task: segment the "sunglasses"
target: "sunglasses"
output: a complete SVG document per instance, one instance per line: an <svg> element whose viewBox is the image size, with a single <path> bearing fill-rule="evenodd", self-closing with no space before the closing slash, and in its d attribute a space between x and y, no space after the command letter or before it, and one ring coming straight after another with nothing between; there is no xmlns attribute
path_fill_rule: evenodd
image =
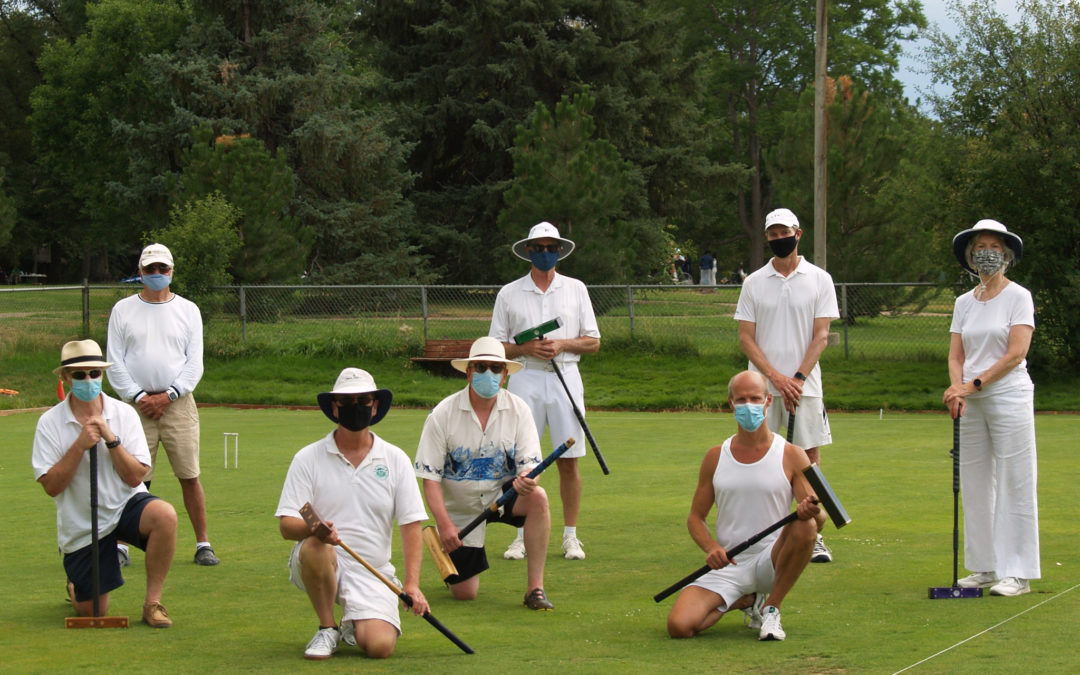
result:
<svg viewBox="0 0 1080 675"><path fill-rule="evenodd" d="M369 406L374 402L375 398L372 396L339 396L334 398L334 402L339 405L358 404L362 406Z"/></svg>
<svg viewBox="0 0 1080 675"><path fill-rule="evenodd" d="M536 244L529 244L529 248L536 252L545 252L556 253L560 252L563 248L561 244L550 244L546 245Z"/></svg>
<svg viewBox="0 0 1080 675"><path fill-rule="evenodd" d="M153 273L159 273L166 274L171 271L171 267L167 265L163 264L156 264L152 263L141 268L146 272Z"/></svg>
<svg viewBox="0 0 1080 675"><path fill-rule="evenodd" d="M471 365L473 370L478 373L484 373L489 369L495 374L501 374L505 369L505 364L499 363L473 363Z"/></svg>
<svg viewBox="0 0 1080 675"><path fill-rule="evenodd" d="M101 377L103 371L99 369L95 369L88 371L74 371L70 372L70 375L73 380L83 380L88 377L91 379L97 379Z"/></svg>

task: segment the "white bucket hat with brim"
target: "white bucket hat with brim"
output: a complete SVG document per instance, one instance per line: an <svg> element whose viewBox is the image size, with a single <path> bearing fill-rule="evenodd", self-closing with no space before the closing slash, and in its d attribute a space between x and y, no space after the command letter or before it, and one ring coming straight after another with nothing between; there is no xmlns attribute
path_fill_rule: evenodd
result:
<svg viewBox="0 0 1080 675"><path fill-rule="evenodd" d="M333 414L332 405L333 397L337 395L357 395L369 393L374 394L379 405L368 426L375 426L389 411L392 400L392 394L390 390L377 388L372 376L366 371L358 368L346 368L339 374L332 391L318 394L317 398L320 408L331 421L338 423L338 419Z"/></svg>
<svg viewBox="0 0 1080 675"><path fill-rule="evenodd" d="M481 337L471 345L469 357L462 359L453 359L450 364L458 371L466 372L468 365L471 361L498 362L507 364L507 371L510 375L522 369L523 365L519 362L506 359L504 345L494 337Z"/></svg>
<svg viewBox="0 0 1080 675"><path fill-rule="evenodd" d="M1023 243L1021 238L1014 233L1008 231L1002 223L991 219L984 219L979 221L972 227L962 231L955 235L952 245L954 255L962 267L971 274L977 275L976 271L971 267L967 258L967 246L974 237L982 233L992 233L1001 237L1007 246L1012 252L1014 258L1010 266L1014 265L1021 259L1023 252Z"/></svg>
<svg viewBox="0 0 1080 675"><path fill-rule="evenodd" d="M531 228L527 237L516 242L512 247L513 252L520 258L527 261L531 260L525 248L531 241L546 238L550 238L555 239L562 243L563 247L558 256L559 261L569 256L576 246L573 241L561 237L557 228L552 224L548 222L542 222L535 225Z"/></svg>
<svg viewBox="0 0 1080 675"><path fill-rule="evenodd" d="M113 364L104 360L100 346L92 338L80 341L72 341L64 344L61 351L61 365L53 370L53 375L60 375L65 368L94 368L107 369Z"/></svg>

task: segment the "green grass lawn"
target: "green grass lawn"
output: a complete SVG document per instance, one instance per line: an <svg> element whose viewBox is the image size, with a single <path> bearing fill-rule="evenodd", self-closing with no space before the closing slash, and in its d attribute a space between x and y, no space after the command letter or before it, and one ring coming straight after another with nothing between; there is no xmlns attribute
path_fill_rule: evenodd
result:
<svg viewBox="0 0 1080 675"><path fill-rule="evenodd" d="M545 585L556 611L535 614L520 607L525 583L524 564L500 559L512 530L492 527L488 542L493 567L482 575L480 598L468 604L452 601L426 559L422 584L436 616L477 651L468 657L423 621L408 615L396 654L385 662L369 662L348 646L327 663L304 662L301 653L317 624L306 597L287 581L286 560L290 544L280 539L273 514L286 468L295 451L329 431L329 424L318 411L202 409L203 474L212 541L223 562L213 569L193 565L194 542L176 482L162 472L153 489L181 511L179 546L163 599L176 624L171 630L151 630L138 622L144 585L139 551L124 587L113 593L111 614L128 616L136 623L128 630L66 630L62 566L55 550L55 508L31 476L30 449L37 412L0 416L0 485L11 525L0 576L5 593L0 616L1 671L26 673L76 670L184 673L201 671L300 672L403 671L505 673L508 669L575 672L704 672L718 669L780 673L839 672L892 673L948 649L911 672L1071 672L1080 668L1073 637L1080 617L1080 552L1071 505L1080 460L1074 450L1080 415L1038 415L1042 576L1027 597L928 601L927 587L951 584L951 423L944 414L837 414L830 417L836 443L824 450L824 471L854 520L846 529L825 531L837 561L810 567L783 605L785 643L759 643L738 617L728 617L697 639L676 642L665 637L664 621L673 599L657 605L651 596L702 564L703 557L686 532L685 519L702 454L734 429L732 416L720 413L589 412L590 425L613 472L605 478L590 454L582 461L585 495L579 531L589 557L581 563L562 560L553 532ZM413 455L426 411L395 409L375 430ZM239 432L239 468L223 468L222 432ZM562 518L554 473L541 479L551 495L555 533Z"/></svg>

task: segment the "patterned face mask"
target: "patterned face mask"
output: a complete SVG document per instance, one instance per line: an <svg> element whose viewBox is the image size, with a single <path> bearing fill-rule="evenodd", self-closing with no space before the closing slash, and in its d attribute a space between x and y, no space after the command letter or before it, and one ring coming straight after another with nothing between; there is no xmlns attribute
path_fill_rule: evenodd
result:
<svg viewBox="0 0 1080 675"><path fill-rule="evenodd" d="M980 249L972 253L972 263L978 273L982 276L991 276L1001 270L1005 264L1003 252L990 249Z"/></svg>

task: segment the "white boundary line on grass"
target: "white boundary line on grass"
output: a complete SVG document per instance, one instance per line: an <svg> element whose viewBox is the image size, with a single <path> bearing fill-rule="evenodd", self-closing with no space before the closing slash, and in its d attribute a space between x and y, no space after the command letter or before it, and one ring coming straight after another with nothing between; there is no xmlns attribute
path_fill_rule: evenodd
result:
<svg viewBox="0 0 1080 675"><path fill-rule="evenodd" d="M1080 587L1079 583L1072 587L1020 612L996 624L934 654L895 672L893 675L897 675L911 669L935 658L949 651L989 632L1022 615L1027 613Z"/></svg>

